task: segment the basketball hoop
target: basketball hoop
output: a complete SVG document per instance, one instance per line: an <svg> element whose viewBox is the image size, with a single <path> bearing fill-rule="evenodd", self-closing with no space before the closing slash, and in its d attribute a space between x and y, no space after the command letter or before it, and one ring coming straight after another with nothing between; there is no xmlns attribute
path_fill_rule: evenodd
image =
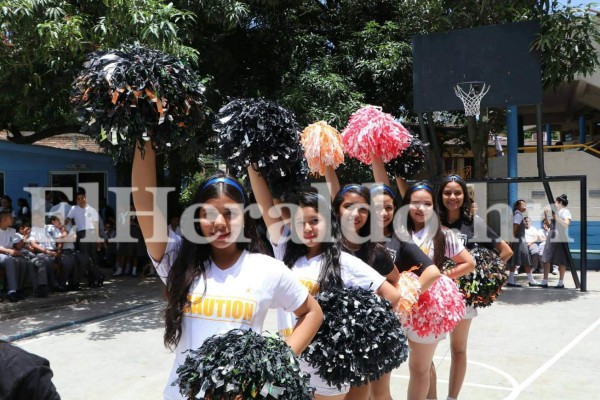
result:
<svg viewBox="0 0 600 400"><path fill-rule="evenodd" d="M482 99L488 92L491 86L482 81L474 81L470 82L462 82L458 83L454 86L455 94L463 101L466 116L475 116L480 114L480 104Z"/></svg>

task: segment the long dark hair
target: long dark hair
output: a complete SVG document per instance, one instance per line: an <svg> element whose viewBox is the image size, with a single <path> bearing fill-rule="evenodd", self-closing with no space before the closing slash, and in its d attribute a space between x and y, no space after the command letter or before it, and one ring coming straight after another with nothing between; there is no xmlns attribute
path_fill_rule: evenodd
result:
<svg viewBox="0 0 600 400"><path fill-rule="evenodd" d="M371 214L370 210L371 204L371 192L367 187L356 184L350 184L343 187L336 195L332 203L333 211L337 218L341 220L339 209L344 200L345 195L349 193L354 193L364 198L368 207L368 215L365 223L363 227L361 227L357 233L359 237L366 237L370 236ZM361 245L361 248L366 247L366 258L362 260L369 265L372 266L376 256L376 250L379 244L376 242L368 241ZM342 236L342 249L350 253L355 253L350 247L346 238Z"/></svg>
<svg viewBox="0 0 600 400"><path fill-rule="evenodd" d="M437 228L432 237L434 248L434 253L432 260L439 269L443 265L445 257L446 243L445 238L444 229L437 213L430 218L437 218ZM433 210L437 209L433 188L425 182L418 182L410 186L403 198L402 207L410 205L412 194L420 190L424 190L430 194L432 199ZM415 232L415 225L409 213L407 213L407 229L411 232Z"/></svg>
<svg viewBox="0 0 600 400"><path fill-rule="evenodd" d="M341 276L340 255L341 257L341 234L338 221L333 212L330 203L317 193L309 191L300 192L294 202L300 207L310 207L319 213L322 217L331 221L330 228L330 238L320 244L322 252L321 266L318 280L319 286L319 290L323 291L333 287L343 287L343 282ZM308 247L302 243L300 241L293 226L292 227L292 239L287 242L285 254L282 261L291 269L297 260L308 253Z"/></svg>
<svg viewBox="0 0 600 400"><path fill-rule="evenodd" d="M193 243L183 236L179 252L172 265L166 281L166 287L167 305L165 311L165 325L164 342L167 347L176 347L181 337L184 310L191 305L188 297L190 289L195 280L199 278L203 279L206 288L206 273L212 249L209 243ZM193 198L193 204L205 204L208 200L226 196L245 207L247 198L242 187L235 178L226 174L220 173L210 177L200 184ZM262 249L255 247L261 244L253 221L247 210L244 215L244 225L243 232L249 242L238 241L236 245L239 249L257 252ZM198 224L194 224L197 234L202 234ZM196 218L199 216L199 208L196 212ZM166 253L164 257L170 256Z"/></svg>
<svg viewBox="0 0 600 400"><path fill-rule="evenodd" d="M513 214L517 211L519 204L525 202L525 200L524 199L520 199L516 201L515 202L513 205Z"/></svg>
<svg viewBox="0 0 600 400"><path fill-rule="evenodd" d="M436 196L437 206L437 210L441 223L446 226L448 225L448 217L447 210L443 203L443 191L446 185L451 182L455 182L459 184L463 192L463 204L460 210L460 219L465 222L470 223L472 222L473 218L470 211L471 207L471 201L466 183L462 178L457 175L449 175L442 180Z"/></svg>

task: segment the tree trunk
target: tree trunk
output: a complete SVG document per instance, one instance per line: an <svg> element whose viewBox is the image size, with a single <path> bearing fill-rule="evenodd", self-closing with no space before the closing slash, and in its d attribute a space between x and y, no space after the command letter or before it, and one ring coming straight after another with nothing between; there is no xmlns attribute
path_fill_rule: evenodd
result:
<svg viewBox="0 0 600 400"><path fill-rule="evenodd" d="M487 176L487 156L486 151L488 136L487 132L488 124L482 119L478 122L474 116L467 117L468 127L468 134L470 145L473 155L473 170L471 178L476 180L480 180Z"/></svg>

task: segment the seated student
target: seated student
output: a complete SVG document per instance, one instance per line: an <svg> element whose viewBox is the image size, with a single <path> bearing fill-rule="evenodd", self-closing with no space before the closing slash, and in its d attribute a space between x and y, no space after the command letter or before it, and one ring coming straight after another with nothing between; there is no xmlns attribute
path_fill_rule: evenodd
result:
<svg viewBox="0 0 600 400"><path fill-rule="evenodd" d="M52 382L53 373L50 367L48 360L26 351L14 345L4 341L0 341L0 399L7 400L60 400L60 396L57 392L56 388Z"/></svg>
<svg viewBox="0 0 600 400"><path fill-rule="evenodd" d="M59 266L59 273L57 277L57 291L66 291L67 289L68 282L72 282L75 278L75 260L71 261L68 257L63 257L63 253L62 249L64 244L61 240L66 236L62 229L62 224L59 216L50 216L48 219L49 224L46 225L45 229L48 240L44 245L46 249L56 253L55 261Z"/></svg>
<svg viewBox="0 0 600 400"><path fill-rule="evenodd" d="M530 217L524 217L525 235L525 240L528 247L532 262L532 272L541 272L540 252L540 248L538 244L540 241L540 237L538 233L538 229L531 225L531 221Z"/></svg>
<svg viewBox="0 0 600 400"><path fill-rule="evenodd" d="M63 263L71 266L72 270L67 283L67 290L79 290L83 275L83 271L89 271L91 261L89 257L80 252L75 249L76 235L75 228L69 225L67 226L61 224L61 237L56 241L62 244L62 257Z"/></svg>
<svg viewBox="0 0 600 400"><path fill-rule="evenodd" d="M14 219L10 210L0 211L0 269L4 269L6 277L8 290L8 298L11 302L15 302L25 297L23 289L24 282L27 275L28 265L28 261L20 250L23 246L23 241L12 227Z"/></svg>
<svg viewBox="0 0 600 400"><path fill-rule="evenodd" d="M46 297L52 289L63 290L59 288L56 280L55 265L55 260L58 255L56 249L51 249L50 240L46 233L45 225L40 223L42 216L38 214L34 214L32 220L32 228L27 242L35 256L31 261L34 267L33 272L30 277L35 297Z"/></svg>

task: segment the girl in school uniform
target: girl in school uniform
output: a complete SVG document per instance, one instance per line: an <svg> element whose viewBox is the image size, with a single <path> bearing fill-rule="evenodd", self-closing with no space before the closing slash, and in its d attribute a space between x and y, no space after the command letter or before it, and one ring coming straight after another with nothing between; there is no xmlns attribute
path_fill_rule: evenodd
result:
<svg viewBox="0 0 600 400"><path fill-rule="evenodd" d="M476 244L482 245L496 250L501 260L506 263L512 255L512 251L509 245L503 240L479 217L471 215L471 204L466 183L462 178L456 175L450 175L443 179L437 194L438 212L442 225L453 230L466 248L469 249ZM466 352L468 336L472 319L477 315L477 310L469 305L465 316L450 335L451 357L448 400L453 400L457 399L463 384L467 366L467 356ZM486 233L486 238L475 238L475 228L476 224L482 224L483 229Z"/></svg>
<svg viewBox="0 0 600 400"><path fill-rule="evenodd" d="M175 360L164 394L165 399L183 399L177 388L171 384L176 378L176 368L184 362L186 349L198 349L209 336L235 329L250 329L260 332L268 309L282 309L295 315L298 321L292 334L285 340L296 354L300 354L316 334L322 320L322 313L318 304L283 263L267 256L253 252L257 237L252 221L244 209L247 197L241 185L232 177L222 174L215 175L201 184L194 198L194 204L183 217L182 237L169 233L165 216L155 209L153 193L146 190L156 188L156 154L150 142L145 142L143 153L136 146L132 174L133 197L140 227L147 244L147 248L159 275L166 285L167 299L164 340L166 345L175 348Z"/></svg>
<svg viewBox="0 0 600 400"><path fill-rule="evenodd" d="M274 213L269 212L274 206L272 198L265 180L256 173L253 169L249 167L249 175L255 197L262 210L262 216L270 232L276 258L282 259L303 284L314 294L332 287L359 287L371 290L390 301L394 308L399 298L398 293L390 283L386 282L386 278L359 259L344 251L341 246L341 235L337 219L328 200L314 192L302 192L295 203L296 207L291 211L289 228L280 229L283 225L281 216L273 217ZM339 400L344 399L350 388L346 387L339 388L328 386L312 367L303 362L303 369L312 374L311 385L317 388L314 399L324 399ZM293 330L295 317L289 313L279 312L278 321L280 331L284 336ZM361 399L367 400L369 395L368 390ZM277 235L275 241L273 235Z"/></svg>
<svg viewBox="0 0 600 400"><path fill-rule="evenodd" d="M453 279L458 278L474 271L475 267L474 259L452 231L441 226L439 219L435 213L435 200L433 190L427 183L420 182L408 187L401 206L409 208L406 226L407 232L413 242L441 268L446 257L455 261L455 266L450 270L443 273ZM424 337L418 336L410 327L406 329L411 351L409 360L410 376L408 392L408 399L437 399L435 370L432 360L437 345L445 336L439 336L429 335Z"/></svg>

